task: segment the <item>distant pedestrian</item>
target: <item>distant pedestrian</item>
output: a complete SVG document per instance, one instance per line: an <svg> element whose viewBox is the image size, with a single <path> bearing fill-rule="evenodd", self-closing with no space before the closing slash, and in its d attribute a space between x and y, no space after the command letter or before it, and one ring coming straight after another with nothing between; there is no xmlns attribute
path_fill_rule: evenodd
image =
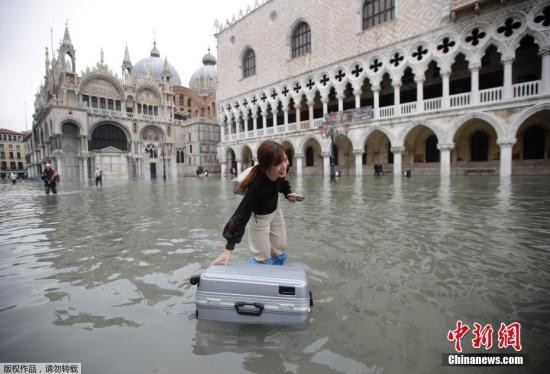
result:
<svg viewBox="0 0 550 374"><path fill-rule="evenodd" d="M205 173L204 171L205 177L208 177L208 169L205 169Z"/></svg>
<svg viewBox="0 0 550 374"><path fill-rule="evenodd" d="M49 163L45 164L45 169L43 173L41 178L42 178L45 184L45 190L46 194L50 194L50 190L53 194L57 194L57 190L56 186L59 181L59 176L57 172L53 169Z"/></svg>
<svg viewBox="0 0 550 374"><path fill-rule="evenodd" d="M95 176L95 181L96 187L98 186L102 186L102 172L99 167L96 167Z"/></svg>
<svg viewBox="0 0 550 374"><path fill-rule="evenodd" d="M15 185L17 182L17 174L13 172L11 172L10 175L10 179L13 185Z"/></svg>

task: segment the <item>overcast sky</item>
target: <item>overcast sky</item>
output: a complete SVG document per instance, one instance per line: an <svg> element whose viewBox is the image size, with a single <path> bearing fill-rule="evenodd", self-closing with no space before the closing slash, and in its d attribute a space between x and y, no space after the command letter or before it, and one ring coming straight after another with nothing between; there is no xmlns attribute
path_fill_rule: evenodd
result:
<svg viewBox="0 0 550 374"><path fill-rule="evenodd" d="M126 43L133 64L149 55L155 37L161 58L166 57L179 73L183 85L187 86L192 73L202 65L202 58L210 45L212 54L216 55L216 44L214 22L216 18L224 21L248 6L253 6L255 0L155 0L151 1L121 0L0 0L0 81L0 127L21 131L27 127L31 129L34 106L34 96L44 76L45 46L51 51L50 27L53 29L53 44L56 52L62 39L67 19L72 42L76 52L76 69L79 74L88 66L93 67L100 59L100 48L104 49L105 62L113 72L120 73Z"/></svg>

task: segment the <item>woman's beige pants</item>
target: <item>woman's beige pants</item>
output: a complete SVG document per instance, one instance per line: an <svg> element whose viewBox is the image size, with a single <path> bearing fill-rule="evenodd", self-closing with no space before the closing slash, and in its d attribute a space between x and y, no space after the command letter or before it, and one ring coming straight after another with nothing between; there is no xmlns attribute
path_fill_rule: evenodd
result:
<svg viewBox="0 0 550 374"><path fill-rule="evenodd" d="M263 261L267 259L271 256L280 256L287 247L287 238L284 218L279 205L274 212L266 215L258 215L253 212L247 225L248 241L251 253L259 261Z"/></svg>

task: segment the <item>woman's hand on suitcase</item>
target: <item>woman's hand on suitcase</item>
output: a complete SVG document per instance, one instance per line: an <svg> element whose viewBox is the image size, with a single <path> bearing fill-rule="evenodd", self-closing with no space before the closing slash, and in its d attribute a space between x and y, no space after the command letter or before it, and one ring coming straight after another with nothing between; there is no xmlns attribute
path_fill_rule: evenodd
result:
<svg viewBox="0 0 550 374"><path fill-rule="evenodd" d="M228 265L230 259L231 253L231 251L226 249L224 249L222 253L213 261L212 265L216 265L221 264Z"/></svg>

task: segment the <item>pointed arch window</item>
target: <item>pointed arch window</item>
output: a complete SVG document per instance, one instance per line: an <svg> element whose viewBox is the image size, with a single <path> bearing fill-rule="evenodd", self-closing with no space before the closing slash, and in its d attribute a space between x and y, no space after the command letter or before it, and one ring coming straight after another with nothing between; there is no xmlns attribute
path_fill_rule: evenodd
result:
<svg viewBox="0 0 550 374"><path fill-rule="evenodd" d="M395 0L365 0L363 4L363 25L362 29L365 30L370 27L389 21L395 18Z"/></svg>
<svg viewBox="0 0 550 374"><path fill-rule="evenodd" d="M311 30L307 22L302 22L297 25L292 34L291 47L292 47L291 52L292 58L301 56L307 54L311 52Z"/></svg>
<svg viewBox="0 0 550 374"><path fill-rule="evenodd" d="M243 72L243 78L246 78L255 75L256 71L256 64L255 53L253 49L250 48L244 53L242 62Z"/></svg>

